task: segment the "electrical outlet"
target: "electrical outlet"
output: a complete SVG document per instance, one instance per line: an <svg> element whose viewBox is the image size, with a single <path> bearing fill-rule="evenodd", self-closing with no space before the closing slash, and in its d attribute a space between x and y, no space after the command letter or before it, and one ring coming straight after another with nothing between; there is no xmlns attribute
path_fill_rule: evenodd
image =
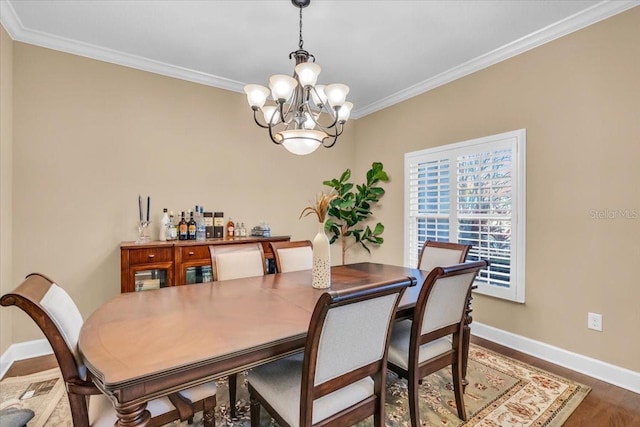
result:
<svg viewBox="0 0 640 427"><path fill-rule="evenodd" d="M602 315L600 314L588 312L588 328L591 329L598 331L602 331Z"/></svg>

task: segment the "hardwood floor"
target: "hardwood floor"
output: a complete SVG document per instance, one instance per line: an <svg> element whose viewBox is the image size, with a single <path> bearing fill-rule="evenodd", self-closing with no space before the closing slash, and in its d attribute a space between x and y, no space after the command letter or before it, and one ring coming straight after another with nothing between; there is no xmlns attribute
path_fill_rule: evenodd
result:
<svg viewBox="0 0 640 427"><path fill-rule="evenodd" d="M504 355L581 383L593 389L565 423L563 427L625 427L640 426L640 395L627 390L559 366L477 337L472 336L472 342ZM53 355L14 362L4 377L9 377L29 374L55 367L57 363Z"/></svg>

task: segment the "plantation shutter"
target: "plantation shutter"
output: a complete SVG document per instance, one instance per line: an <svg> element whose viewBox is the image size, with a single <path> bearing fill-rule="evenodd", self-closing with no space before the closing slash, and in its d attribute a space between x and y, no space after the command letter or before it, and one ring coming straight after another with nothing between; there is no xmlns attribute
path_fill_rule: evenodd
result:
<svg viewBox="0 0 640 427"><path fill-rule="evenodd" d="M405 154L405 194L406 208L405 231L405 266L416 267L420 249L426 240L449 241L473 245L466 260L488 259L492 264L481 271L476 280L479 292L520 302L524 301L524 150L525 131L521 130L451 145Z"/></svg>

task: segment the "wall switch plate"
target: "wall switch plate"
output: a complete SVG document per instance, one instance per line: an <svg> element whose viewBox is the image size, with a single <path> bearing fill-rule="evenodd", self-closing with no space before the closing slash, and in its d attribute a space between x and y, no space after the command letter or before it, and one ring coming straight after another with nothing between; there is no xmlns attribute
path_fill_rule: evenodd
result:
<svg viewBox="0 0 640 427"><path fill-rule="evenodd" d="M602 331L602 315L600 314L588 312L588 328L591 329L598 331Z"/></svg>

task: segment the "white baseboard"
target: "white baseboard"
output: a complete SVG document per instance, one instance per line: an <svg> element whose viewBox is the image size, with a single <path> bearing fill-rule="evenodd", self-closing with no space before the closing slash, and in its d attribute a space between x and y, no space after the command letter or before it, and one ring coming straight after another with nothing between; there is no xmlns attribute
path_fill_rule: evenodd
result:
<svg viewBox="0 0 640 427"><path fill-rule="evenodd" d="M483 338L535 357L575 371L640 394L640 373L566 350L486 325L474 321L471 325L471 331L473 335Z"/></svg>
<svg viewBox="0 0 640 427"><path fill-rule="evenodd" d="M604 362L557 347L476 322L472 322L471 326L472 334L546 361L553 363L640 394L640 373ZM4 375L14 361L45 355L54 353L46 339L40 339L11 345L8 349L0 358L0 378Z"/></svg>
<svg viewBox="0 0 640 427"><path fill-rule="evenodd" d="M13 344L0 356L0 378L3 377L13 362L20 360L51 354L53 354L53 350L45 338L37 340Z"/></svg>

